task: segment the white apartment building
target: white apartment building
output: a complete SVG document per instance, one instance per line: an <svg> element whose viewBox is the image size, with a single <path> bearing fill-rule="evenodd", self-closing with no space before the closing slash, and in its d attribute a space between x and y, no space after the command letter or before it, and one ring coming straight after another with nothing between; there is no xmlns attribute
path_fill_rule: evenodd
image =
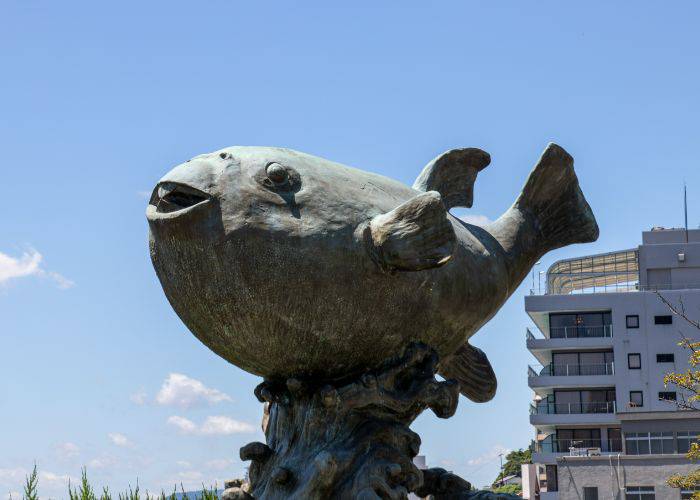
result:
<svg viewBox="0 0 700 500"><path fill-rule="evenodd" d="M676 388L664 386L664 375L670 371L680 372L688 369L688 352L678 345L683 335L700 340L700 331L673 314L658 294L677 306L682 303L688 316L700 321L700 230L655 228L642 234L642 244L634 249L558 261L547 270L544 290L534 290L525 300L525 309L537 328L527 331L526 346L539 363L528 368L528 385L534 392L529 421L536 431L533 444L534 484L523 495L527 498L578 500L616 499L642 500L688 498L692 492L669 488L665 480L674 473L686 473L700 466L689 462L684 455L700 430L700 411L679 410L675 403L685 397Z"/></svg>

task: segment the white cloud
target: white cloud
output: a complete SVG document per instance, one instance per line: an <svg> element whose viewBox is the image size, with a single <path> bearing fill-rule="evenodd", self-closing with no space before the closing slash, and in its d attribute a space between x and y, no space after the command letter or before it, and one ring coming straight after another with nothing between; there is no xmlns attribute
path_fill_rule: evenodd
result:
<svg viewBox="0 0 700 500"><path fill-rule="evenodd" d="M134 393L130 396L130 400L134 403L138 405L143 405L147 402L148 396L145 390L141 389L140 389L135 393Z"/></svg>
<svg viewBox="0 0 700 500"><path fill-rule="evenodd" d="M76 479L68 475L63 475L48 471L44 471L38 470L38 485L43 498L61 498L70 480L72 484L77 484ZM20 500L23 498L21 494L17 494L15 490L21 490L25 480L31 471L23 468L7 468L5 469L0 469L0 487L2 491L7 492L7 498L12 495L13 500Z"/></svg>
<svg viewBox="0 0 700 500"><path fill-rule="evenodd" d="M10 280L30 276L34 276L47 277L54 281L58 288L63 289L68 289L75 285L74 282L55 272L42 269L41 264L43 257L38 251L31 249L28 251L23 252L21 256L16 258L0 252L0 285Z"/></svg>
<svg viewBox="0 0 700 500"><path fill-rule="evenodd" d="M73 482L75 480L68 475L62 475L51 472L45 471L43 472L39 472L39 486L43 482L50 483L56 485L56 484L64 486L67 486L69 481Z"/></svg>
<svg viewBox="0 0 700 500"><path fill-rule="evenodd" d="M73 443L69 442L65 442L56 446L56 452L60 458L65 459L69 459L74 458L79 455L80 450L78 446Z"/></svg>
<svg viewBox="0 0 700 500"><path fill-rule="evenodd" d="M191 463L187 461L181 460L179 461L177 461L176 464L180 467L185 468L189 468L191 467Z"/></svg>
<svg viewBox="0 0 700 500"><path fill-rule="evenodd" d="M203 474L199 471L193 470L190 470L186 471L182 471L178 473L178 477L186 481L201 480L203 476Z"/></svg>
<svg viewBox="0 0 700 500"><path fill-rule="evenodd" d="M469 214L458 217L464 221L470 224L483 227L493 222L487 216L478 214Z"/></svg>
<svg viewBox="0 0 700 500"><path fill-rule="evenodd" d="M133 443L124 435L120 433L109 433L108 436L111 442L117 446L124 447L134 447Z"/></svg>
<svg viewBox="0 0 700 500"><path fill-rule="evenodd" d="M33 275L38 273L40 269L39 265L42 259L41 254L34 250L22 254L19 258L14 258L0 252L0 283L4 282L10 279Z"/></svg>
<svg viewBox="0 0 700 500"><path fill-rule="evenodd" d="M208 416L201 427L200 432L205 435L226 435L238 433L251 433L255 431L254 426L245 422L238 421L225 416Z"/></svg>
<svg viewBox="0 0 700 500"><path fill-rule="evenodd" d="M63 290L71 288L75 286L75 282L69 279L58 273L49 271L42 271L41 274L47 276L55 281L57 287Z"/></svg>
<svg viewBox="0 0 700 500"><path fill-rule="evenodd" d="M188 408L205 402L211 404L218 403L224 401L232 401L232 398L226 394L218 390L206 387L203 383L198 380L190 378L185 375L176 373L171 373L166 379L156 397L156 402L161 405L177 406L183 408Z"/></svg>
<svg viewBox="0 0 700 500"><path fill-rule="evenodd" d="M216 470L220 470L229 469L234 464L233 460L229 459L216 459L205 462L204 466L208 469Z"/></svg>
<svg viewBox="0 0 700 500"><path fill-rule="evenodd" d="M182 433L187 434L191 434L196 433L197 427L195 423L190 420L183 417L177 416L172 416L167 419L167 423L178 428Z"/></svg>
<svg viewBox="0 0 700 500"><path fill-rule="evenodd" d="M498 458L500 454L506 455L512 451L512 450L504 447L498 443L489 450L483 454L477 457L468 460L467 464L471 466L479 465L491 462Z"/></svg>
<svg viewBox="0 0 700 500"><path fill-rule="evenodd" d="M146 404L146 401L148 401L148 394L143 389L139 389L138 391L132 394L129 398L131 402L140 406Z"/></svg>
<svg viewBox="0 0 700 500"><path fill-rule="evenodd" d="M104 469L113 467L118 462L115 458L107 455L103 455L90 460L87 464L87 469Z"/></svg>
<svg viewBox="0 0 700 500"><path fill-rule="evenodd" d="M13 481L18 480L24 480L26 475L28 474L28 470L21 468L6 468L4 469L0 469L0 481L5 481L9 480Z"/></svg>
<svg viewBox="0 0 700 500"><path fill-rule="evenodd" d="M216 435L227 435L241 433L251 433L255 432L255 427L249 423L243 422L224 416L210 416L199 426L194 422L186 418L179 416L172 416L167 419L167 423L177 428L182 434L201 435L209 436Z"/></svg>

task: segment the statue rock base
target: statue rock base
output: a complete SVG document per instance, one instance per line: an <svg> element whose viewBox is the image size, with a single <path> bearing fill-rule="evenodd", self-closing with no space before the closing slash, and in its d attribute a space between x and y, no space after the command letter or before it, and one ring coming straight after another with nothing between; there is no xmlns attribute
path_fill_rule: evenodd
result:
<svg viewBox="0 0 700 500"><path fill-rule="evenodd" d="M248 482L234 481L227 483L223 498L227 500L236 499L406 499L409 492L436 498L467 498L471 495L469 483L441 469L420 470L412 463L420 448L421 438L408 427L428 407L440 418L448 418L456 412L460 386L453 380L439 381L435 379L438 362L437 354L427 346L415 344L408 347L401 357L388 362L380 369L365 374L345 384L317 386L295 378L282 383L264 382L256 388L255 393L259 400L266 403L263 424L267 443L253 442L240 449L241 460L251 461Z"/></svg>

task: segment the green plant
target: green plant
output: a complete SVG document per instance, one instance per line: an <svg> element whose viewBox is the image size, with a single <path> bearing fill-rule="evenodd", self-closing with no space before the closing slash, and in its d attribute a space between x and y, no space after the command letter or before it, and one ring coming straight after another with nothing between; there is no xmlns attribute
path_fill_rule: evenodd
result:
<svg viewBox="0 0 700 500"><path fill-rule="evenodd" d="M86 468L82 468L80 484L77 488L73 487L69 480L68 489L68 496L70 500L112 500L113 496L108 487L104 486L99 497L95 492L88 479ZM133 488L129 485L128 490L117 494L117 500L178 500L177 490L177 486L175 486L172 493L167 496L162 490L160 494L151 495L147 492L143 497L137 480L135 488ZM25 478L23 500L38 500L38 475L36 463L31 473ZM195 498L203 500L219 500L216 483L208 489L203 483L201 493ZM182 484L180 484L181 492L180 500L190 500ZM13 500L11 496L9 500Z"/></svg>
<svg viewBox="0 0 700 500"><path fill-rule="evenodd" d="M134 490L129 484L129 490L126 492L118 494L118 500L141 500L139 485L137 480L137 482Z"/></svg>
<svg viewBox="0 0 700 500"><path fill-rule="evenodd" d="M81 470L81 477L80 488L78 489L71 488L70 479L68 486L69 500L98 500L88 480L87 475L86 468L81 469Z"/></svg>
<svg viewBox="0 0 700 500"><path fill-rule="evenodd" d="M23 500L38 500L38 478L36 462L30 475L26 477L25 482Z"/></svg>
<svg viewBox="0 0 700 500"><path fill-rule="evenodd" d="M507 485L499 486L498 488L494 488L493 491L496 493L500 493L513 495L517 495L521 493L522 489L521 485L513 484L509 484Z"/></svg>
<svg viewBox="0 0 700 500"><path fill-rule="evenodd" d="M211 488L213 489L207 489L205 485L203 483L202 485L202 489L201 500L218 500L219 497L217 491L217 487L216 482L215 485Z"/></svg>

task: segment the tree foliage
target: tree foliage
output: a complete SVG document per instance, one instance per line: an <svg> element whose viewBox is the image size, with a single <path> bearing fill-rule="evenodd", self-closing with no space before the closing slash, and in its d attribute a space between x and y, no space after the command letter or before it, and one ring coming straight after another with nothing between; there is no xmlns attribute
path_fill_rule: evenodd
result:
<svg viewBox="0 0 700 500"><path fill-rule="evenodd" d="M679 389L679 398L675 403L680 409L700 410L700 342L688 338L681 333L682 340L678 344L688 351L688 360L689 368L684 372L679 373L673 372L667 373L664 378L665 387L671 386ZM697 469L686 475L674 475L668 479L667 483L670 487L685 489L693 489L700 486L700 469ZM679 305L675 305L657 291L657 295L672 313L694 328L700 331L700 322L689 317L686 313L682 298L679 302ZM700 441L692 442L686 457L693 462L700 461ZM695 492L692 498L696 500L700 500L700 492Z"/></svg>
<svg viewBox="0 0 700 500"><path fill-rule="evenodd" d="M512 451L506 455L506 461L502 470L497 477L492 486L495 488L499 486L502 478L515 475L516 476L521 476L521 464L528 464L532 462L531 450L527 449L526 450L520 449ZM518 491L522 490L519 486Z"/></svg>

